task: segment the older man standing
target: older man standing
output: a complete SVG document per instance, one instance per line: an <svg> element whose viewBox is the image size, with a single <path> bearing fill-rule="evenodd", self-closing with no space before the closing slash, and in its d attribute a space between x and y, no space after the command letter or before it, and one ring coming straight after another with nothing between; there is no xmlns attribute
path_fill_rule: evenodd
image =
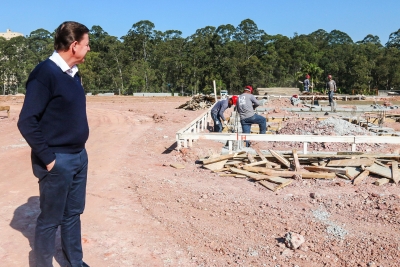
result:
<svg viewBox="0 0 400 267"><path fill-rule="evenodd" d="M30 75L26 84L26 97L19 117L18 126L21 133L32 149L31 156L33 172L38 179L40 196L40 208L41 212L38 218L35 233L34 252L36 259L36 265L42 267L50 267L55 253L55 240L57 228L61 225L61 235L62 249L69 266L76 267L89 266L83 262L80 215L84 212L85 203L88 161L85 145L88 138L89 132L86 110L86 103L85 94L78 72L77 64L84 63L86 53L90 50L89 43L89 28L77 22L68 21L63 23L55 30L54 47L55 51L51 57L37 65Z"/></svg>
<svg viewBox="0 0 400 267"><path fill-rule="evenodd" d="M255 113L256 107L260 105L257 99L252 94L253 88L250 86L246 86L242 94L238 97L237 104L237 110L239 114L241 122L243 133L250 133L252 124L259 124L260 134L266 134L266 118ZM246 147L250 147L250 142L246 140Z"/></svg>

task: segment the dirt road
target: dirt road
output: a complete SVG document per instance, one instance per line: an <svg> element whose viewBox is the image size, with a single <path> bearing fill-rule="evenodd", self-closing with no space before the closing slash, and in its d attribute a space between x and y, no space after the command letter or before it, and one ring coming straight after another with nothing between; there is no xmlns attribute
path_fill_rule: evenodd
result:
<svg viewBox="0 0 400 267"><path fill-rule="evenodd" d="M330 181L297 181L280 192L274 193L248 180L229 177L221 177L195 164L195 159L220 151L221 143L209 141L197 141L192 149L179 152L169 149L174 147L175 132L203 112L174 109L189 99L183 98L94 97L88 97L88 110L90 135L87 147L89 158L89 171L86 209L82 217L84 260L91 266L298 266L397 266L400 255L400 187L388 185L377 187L367 182L356 188L345 180L337 179ZM6 112L0 114L0 266L35 266L31 252L35 220L39 212L37 179L32 175L30 163L30 149L19 133L16 124L23 100L16 98L0 98L0 105L11 105L11 118L5 118ZM286 248L282 238L288 230L302 234L306 241L298 250L293 251ZM59 245L54 266L65 266ZM173 162L185 164L185 169L174 169L168 165Z"/></svg>

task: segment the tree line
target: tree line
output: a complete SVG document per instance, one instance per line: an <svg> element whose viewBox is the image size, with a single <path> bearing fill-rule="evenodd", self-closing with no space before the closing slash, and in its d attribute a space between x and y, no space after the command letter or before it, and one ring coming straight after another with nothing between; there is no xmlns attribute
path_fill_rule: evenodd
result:
<svg viewBox="0 0 400 267"><path fill-rule="evenodd" d="M382 45L379 37L369 34L363 40L355 42L346 33L336 30L330 32L320 29L306 35L295 33L292 38L281 35L270 35L260 28L250 19L245 19L236 27L230 24L217 27L209 26L199 29L193 34L184 38L180 30L157 31L153 23L145 19L134 24L125 35L120 38L110 35L99 26L93 26L90 30L90 43L91 51L87 54L85 63L79 66L83 84L86 91L94 94L108 92L120 94L131 94L135 92L174 92L191 94L212 92L214 79L218 89L227 89L230 94L239 93L245 84L255 87L302 87L301 82L308 73L314 84L314 90L323 91L327 75L331 73L340 93L353 93L373 94L376 89L383 90L400 89L400 29L390 34L387 44ZM24 93L26 81L30 72L37 64L50 56L53 51L53 33L43 29L38 29L25 36L16 37L7 41L0 37L0 82L3 94Z"/></svg>

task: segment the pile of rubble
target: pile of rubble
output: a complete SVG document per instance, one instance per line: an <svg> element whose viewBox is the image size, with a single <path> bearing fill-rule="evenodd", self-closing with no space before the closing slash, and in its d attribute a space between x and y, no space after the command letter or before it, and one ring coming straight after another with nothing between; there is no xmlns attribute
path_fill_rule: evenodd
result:
<svg viewBox="0 0 400 267"><path fill-rule="evenodd" d="M242 152L203 159L202 162L204 167L222 176L229 176L237 178L247 178L258 183L271 190L276 191L290 184L295 180L308 179L333 179L337 177L352 181L352 185L359 185L371 174L376 177L380 177L373 184L380 186L393 181L397 185L400 180L400 174L398 168L399 163L397 160L400 155L378 154L366 154L359 152L340 152L329 154L298 154L295 149L291 153L285 154L281 154L269 148L270 154L263 154L260 150L256 149L256 156L250 153Z"/></svg>
<svg viewBox="0 0 400 267"><path fill-rule="evenodd" d="M178 107L177 108L177 109L196 110L202 109L206 109L212 106L215 102L215 98L214 96L206 95L200 95L200 94L192 97L192 99L183 104Z"/></svg>

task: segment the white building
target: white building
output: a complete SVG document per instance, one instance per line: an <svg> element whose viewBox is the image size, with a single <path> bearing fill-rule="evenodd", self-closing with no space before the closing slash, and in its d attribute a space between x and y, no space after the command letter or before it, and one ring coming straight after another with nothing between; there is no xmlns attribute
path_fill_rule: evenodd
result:
<svg viewBox="0 0 400 267"><path fill-rule="evenodd" d="M7 32L3 33L4 32L0 32L0 37L4 37L6 40L10 40L12 38L20 36L23 36L23 34L15 32L13 32L9 29L7 29Z"/></svg>

